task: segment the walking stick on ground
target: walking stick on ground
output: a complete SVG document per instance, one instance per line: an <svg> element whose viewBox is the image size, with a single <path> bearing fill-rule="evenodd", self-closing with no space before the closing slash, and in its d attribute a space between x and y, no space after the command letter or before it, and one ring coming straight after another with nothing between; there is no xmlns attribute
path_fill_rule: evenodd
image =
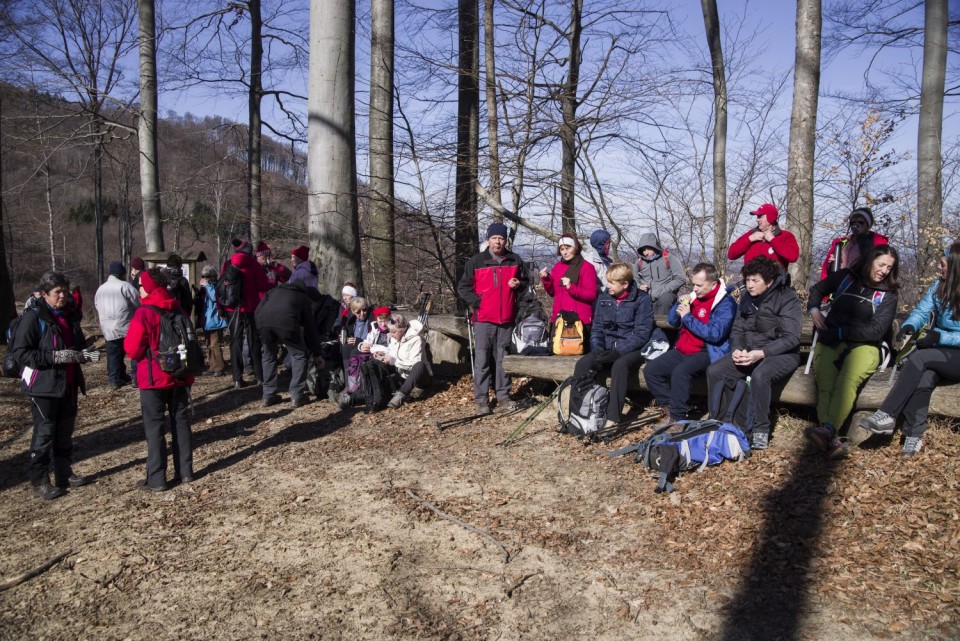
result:
<svg viewBox="0 0 960 641"><path fill-rule="evenodd" d="M468 332L468 338L471 368L471 375L474 380L476 379L475 368L475 357L474 355L475 351L474 334L472 314L468 308L468 313L466 320Z"/></svg>
<svg viewBox="0 0 960 641"><path fill-rule="evenodd" d="M809 355L804 370L804 375L809 375L813 361L815 348L817 343L819 331L815 329L813 335Z"/></svg>
<svg viewBox="0 0 960 641"><path fill-rule="evenodd" d="M506 447L517 441L520 435L525 429L543 410L547 408L556 397L560 389L559 384L556 389L529 414L506 439L497 445Z"/></svg>

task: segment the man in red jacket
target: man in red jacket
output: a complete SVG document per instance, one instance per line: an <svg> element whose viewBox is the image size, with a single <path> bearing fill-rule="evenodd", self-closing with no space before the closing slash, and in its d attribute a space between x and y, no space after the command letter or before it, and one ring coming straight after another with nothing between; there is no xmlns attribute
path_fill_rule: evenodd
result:
<svg viewBox="0 0 960 641"><path fill-rule="evenodd" d="M167 453L165 435L165 413L170 415L174 465L174 482L193 482L191 431L188 416L189 389L195 380L191 376L183 380L176 379L162 370L156 356L160 340L160 329L162 314L174 310L182 313L179 303L167 290L166 273L155 267L141 273L140 278L141 305L134 314L124 341L124 350L129 358L140 362L135 373L137 386L140 391L141 407L147 446L146 479L137 484L140 489L155 492L166 491L169 487L166 481Z"/></svg>
<svg viewBox="0 0 960 641"><path fill-rule="evenodd" d="M291 271L285 266L272 258L272 250L266 243L261 241L257 247L256 256L256 260L262 267L269 282L272 287L288 281L291 275Z"/></svg>
<svg viewBox="0 0 960 641"><path fill-rule="evenodd" d="M781 229L778 224L779 211L775 205L769 203L765 203L750 213L757 217L757 226L738 238L730 247L728 251L728 259L735 260L742 257L745 263L758 256L763 256L775 261L784 269L799 258L799 246L795 237L792 233Z"/></svg>
<svg viewBox="0 0 960 641"><path fill-rule="evenodd" d="M242 276L242 299L239 307L226 309L230 322L231 341L230 346L232 374L236 390L246 387L247 383L243 378L243 343L246 338L250 352L254 373L258 384L262 384L263 376L261 353L261 339L255 323L254 313L264 293L272 288L262 267L254 257L250 243L244 240L234 239L232 243L236 250L229 262L240 269Z"/></svg>
<svg viewBox="0 0 960 641"><path fill-rule="evenodd" d="M830 274L853 265L874 246L889 244L888 238L871 230L874 222L872 210L867 207L860 207L853 210L848 219L848 235L834 239L822 265L821 281Z"/></svg>

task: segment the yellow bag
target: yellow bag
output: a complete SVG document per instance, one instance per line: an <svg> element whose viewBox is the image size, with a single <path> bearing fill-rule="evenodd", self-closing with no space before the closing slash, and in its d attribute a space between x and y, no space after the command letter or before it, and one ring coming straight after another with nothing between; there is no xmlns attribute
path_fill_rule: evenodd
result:
<svg viewBox="0 0 960 641"><path fill-rule="evenodd" d="M555 355L582 355L585 351L585 332L583 323L575 312L562 312L555 320L552 348Z"/></svg>

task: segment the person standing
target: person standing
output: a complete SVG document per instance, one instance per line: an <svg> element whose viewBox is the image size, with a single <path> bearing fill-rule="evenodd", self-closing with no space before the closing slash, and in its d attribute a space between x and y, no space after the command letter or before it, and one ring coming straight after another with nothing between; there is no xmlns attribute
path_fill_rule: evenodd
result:
<svg viewBox="0 0 960 641"><path fill-rule="evenodd" d="M257 247L256 256L257 261L263 268L271 287L289 281L292 272L285 266L272 258L272 250L266 243L261 241Z"/></svg>
<svg viewBox="0 0 960 641"><path fill-rule="evenodd" d="M248 384L243 377L243 346L245 338L249 347L254 374L258 384L263 382L260 335L257 329L254 314L263 294L271 288L262 268L253 256L250 242L235 238L232 243L236 250L229 262L240 270L242 286L241 303L235 308L227 308L231 334L230 352L232 373L235 389L245 388Z"/></svg>
<svg viewBox="0 0 960 641"><path fill-rule="evenodd" d="M303 282L306 288L318 288L318 268L313 262L309 260L309 248L306 246L300 246L291 251L291 260L294 264L294 268L288 282Z"/></svg>
<svg viewBox="0 0 960 641"><path fill-rule="evenodd" d="M182 266L182 258L177 254L171 254L167 260L165 271L168 281L167 287L170 292L178 301L181 309L189 318L193 310L193 297L190 284L186 277L183 275Z"/></svg>
<svg viewBox="0 0 960 641"><path fill-rule="evenodd" d="M123 279L126 271L121 262L113 261L108 268L108 280L100 286L95 295L95 304L107 349L107 368L109 384L115 390L119 390L122 386L130 383L133 379L127 374L124 359L123 340L127 333L132 316L140 304L139 292Z"/></svg>
<svg viewBox="0 0 960 641"><path fill-rule="evenodd" d="M640 238L638 259L633 268L633 276L639 290L649 293L655 315L667 315L676 301L679 290L686 282L685 269L677 256L671 256L667 250L663 248L655 234L645 233Z"/></svg>
<svg viewBox="0 0 960 641"><path fill-rule="evenodd" d="M127 356L140 362L136 372L147 450L146 477L137 484L138 489L159 493L169 489L166 478L167 459L168 455L165 434L168 415L171 428L174 470L173 482L193 482L192 438L188 415L189 393L194 380L193 375L183 379L175 378L162 369L156 355L159 348L162 314L171 312L184 314L177 300L168 290L167 272L155 267L141 273L140 282L141 306L134 314L123 346Z"/></svg>
<svg viewBox="0 0 960 641"><path fill-rule="evenodd" d="M781 229L778 223L779 212L775 204L765 203L749 214L756 216L757 226L744 234L732 243L728 251L728 258L733 261L742 257L745 264L757 256L763 256L775 261L784 269L799 258L799 246L795 237L791 232Z"/></svg>
<svg viewBox="0 0 960 641"><path fill-rule="evenodd" d="M888 238L871 230L874 223L872 211L869 207L860 207L853 210L848 219L848 234L833 240L822 265L821 281L830 274L849 267L856 263L871 247L888 244Z"/></svg>
<svg viewBox="0 0 960 641"><path fill-rule="evenodd" d="M139 283L140 275L146 268L144 260L140 257L135 257L131 260L130 277L130 283L135 290L139 291Z"/></svg>
<svg viewBox="0 0 960 641"><path fill-rule="evenodd" d="M470 320L474 327L475 348L474 393L478 414L490 414L489 393L492 381L497 401L498 411L510 410L510 380L503 368L503 358L512 333L516 312L516 294L527 286L528 278L522 258L507 249L507 227L502 223L492 223L487 230L487 248L468 260L457 288L458 294L469 308Z"/></svg>
<svg viewBox="0 0 960 641"><path fill-rule="evenodd" d="M201 272L200 284L204 313L203 327L208 349L208 366L207 373L219 377L225 375L225 363L222 352L223 332L228 326L227 320L220 315L216 298L215 285L217 278L217 270L211 265L206 265Z"/></svg>
<svg viewBox="0 0 960 641"><path fill-rule="evenodd" d="M574 312L582 323L585 331L584 352L589 348L589 333L593 318L598 292L597 288L598 280L593 264L585 260L581 253L581 246L575 234L569 232L559 239L557 252L560 259L549 271L544 267L539 273L545 292L554 299L550 321L552 327L561 312Z"/></svg>
<svg viewBox="0 0 960 641"><path fill-rule="evenodd" d="M72 466L73 438L78 406L78 392L85 393L85 383L80 364L100 359L95 351L82 351L85 341L77 312L66 302L70 296L70 284L66 276L58 272L47 272L41 278L39 286L41 298L37 305L24 311L24 315L17 325L14 341L14 357L21 370L21 391L29 397L33 427L28 466L28 475L35 496L45 500L52 500L66 493L66 488L83 486L91 482L91 478L74 474ZM49 474L52 465L55 480L51 486Z"/></svg>
<svg viewBox="0 0 960 641"><path fill-rule="evenodd" d="M611 240L610 233L603 229L598 229L593 232L590 237L590 246L583 250L583 258L592 264L597 275L598 281L598 292L605 290L607 286L606 273L612 263L612 260L609 255Z"/></svg>
<svg viewBox="0 0 960 641"><path fill-rule="evenodd" d="M316 360L319 368L325 365L320 355L321 345L306 288L301 280L282 284L268 292L255 313L256 323L260 333L262 348L261 352L263 377L262 407L268 407L279 402L277 378L277 360L280 346L284 345L290 357L291 367L291 379L289 387L290 401L294 409L310 402L305 391L310 355Z"/></svg>

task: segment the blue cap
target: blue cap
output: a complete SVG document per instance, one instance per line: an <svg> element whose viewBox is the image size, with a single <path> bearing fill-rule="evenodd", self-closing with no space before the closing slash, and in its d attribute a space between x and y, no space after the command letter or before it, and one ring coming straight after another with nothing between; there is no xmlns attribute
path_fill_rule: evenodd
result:
<svg viewBox="0 0 960 641"><path fill-rule="evenodd" d="M108 274L113 275L118 277L122 277L125 273L125 269L122 263L118 261L114 261L110 263L108 270Z"/></svg>
<svg viewBox="0 0 960 641"><path fill-rule="evenodd" d="M502 223L493 223L488 227L487 234L487 240L494 236L502 236L505 240L508 236L508 229L506 225Z"/></svg>

